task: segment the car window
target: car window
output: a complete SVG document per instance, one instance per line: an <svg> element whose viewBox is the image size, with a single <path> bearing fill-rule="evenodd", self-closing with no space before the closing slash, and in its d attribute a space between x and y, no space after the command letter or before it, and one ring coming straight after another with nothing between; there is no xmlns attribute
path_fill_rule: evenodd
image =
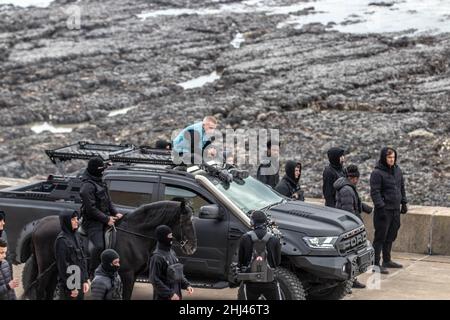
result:
<svg viewBox="0 0 450 320"><path fill-rule="evenodd" d="M152 196L154 185L153 183L144 182L126 181L112 181L109 188L109 192L112 202L116 205L131 207L138 207L144 204L148 204L152 202Z"/></svg>
<svg viewBox="0 0 450 320"><path fill-rule="evenodd" d="M212 204L203 197L197 193L191 190L184 188L176 186L166 185L164 195L164 200L173 200L174 198L181 197L189 200L191 206L193 207L195 216L198 216L201 207L205 205Z"/></svg>

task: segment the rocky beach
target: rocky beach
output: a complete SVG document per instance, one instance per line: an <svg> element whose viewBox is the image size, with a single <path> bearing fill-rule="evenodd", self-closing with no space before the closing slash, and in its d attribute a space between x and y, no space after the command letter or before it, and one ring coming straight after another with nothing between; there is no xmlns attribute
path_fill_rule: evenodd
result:
<svg viewBox="0 0 450 320"><path fill-rule="evenodd" d="M327 148L341 146L347 150L347 162L360 165L362 195L367 198L369 176L382 146L389 145L397 149L406 180L408 198L412 204L450 206L450 2L435 0L427 1L426 6L417 0L391 1L348 1L251 0L245 1L223 0L152 0L129 0L35 1L12 1L0 0L0 176L23 178L41 177L57 171L43 150L83 140L110 143L152 144L159 138L170 138L171 132L201 119L206 115L217 115L220 128L272 128L280 130L281 160L298 159L303 163L301 183L307 197L320 197ZM67 171L78 169L79 163L67 164Z"/></svg>

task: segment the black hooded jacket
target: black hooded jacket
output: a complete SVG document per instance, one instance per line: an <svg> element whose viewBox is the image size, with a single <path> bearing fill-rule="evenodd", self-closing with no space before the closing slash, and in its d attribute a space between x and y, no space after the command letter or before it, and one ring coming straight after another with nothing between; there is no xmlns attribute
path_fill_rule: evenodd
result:
<svg viewBox="0 0 450 320"><path fill-rule="evenodd" d="M170 282L167 276L167 270L168 266L179 262L174 252L171 247L158 242L157 247L150 258L149 267L149 279L153 286L153 300L170 300L173 295L177 294L181 300L182 296L181 289L185 290L191 285L184 276L181 282Z"/></svg>
<svg viewBox="0 0 450 320"><path fill-rule="evenodd" d="M275 188L279 182L280 178L279 177L279 171L278 171L274 174L265 175L261 174L261 170L265 168L270 168L272 163L268 162L264 162L266 163L261 163L257 170L257 179L263 183L272 187L273 188Z"/></svg>
<svg viewBox="0 0 450 320"><path fill-rule="evenodd" d="M57 237L54 249L55 251L56 263L58 271L58 279L59 283L65 290L70 291L67 287L67 279L71 274L67 272L69 266L75 265L79 267L81 272L80 276L81 284L87 281L88 277L87 268L87 263L79 234L72 229L71 222L73 214L73 210L65 210L60 213L59 220L60 218L61 231Z"/></svg>
<svg viewBox="0 0 450 320"><path fill-rule="evenodd" d="M340 148L330 148L328 151L328 156L330 164L324 169L323 174L323 195L325 199L325 205L329 207L335 207L336 195L336 191L333 185L336 180L341 177L345 177L345 172L343 167L340 161L340 157L344 154L344 150Z"/></svg>
<svg viewBox="0 0 450 320"><path fill-rule="evenodd" d="M295 178L295 170L296 166L300 165L300 173L301 171L301 163L299 162L289 160L286 162L285 169L286 173L280 182L276 185L275 190L281 194L287 197L292 198L293 194L296 193L299 195L298 200L304 201L304 194L299 185L300 175L298 179Z"/></svg>
<svg viewBox="0 0 450 320"><path fill-rule="evenodd" d="M248 267L251 261L253 252L253 242L249 234L244 234L240 240L240 244L238 258L238 263L239 267ZM281 244L279 240L273 235L268 241L266 245L267 251L267 260L271 268L277 268L281 263ZM256 226L254 230L259 239L263 238L267 232L267 228L263 225L259 225L261 226Z"/></svg>
<svg viewBox="0 0 450 320"><path fill-rule="evenodd" d="M404 179L401 168L396 164L397 160L397 153L395 149L384 147L380 153L380 158L370 178L370 192L374 205L377 210L383 209L395 210L399 210L401 204L406 204L407 202ZM386 160L387 152L388 148L394 150L395 156L395 162L393 167L388 167Z"/></svg>
<svg viewBox="0 0 450 320"><path fill-rule="evenodd" d="M114 216L118 213L112 204L105 182L104 184L101 177L92 176L86 169L82 177L82 184L80 194L82 201L82 211L83 219L87 219L88 223L99 222L103 224L107 224L110 216Z"/></svg>

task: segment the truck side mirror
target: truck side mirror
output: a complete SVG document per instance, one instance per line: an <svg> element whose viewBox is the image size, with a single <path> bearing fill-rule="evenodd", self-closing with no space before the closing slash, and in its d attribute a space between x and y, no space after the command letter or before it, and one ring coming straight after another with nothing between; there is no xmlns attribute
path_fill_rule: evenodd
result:
<svg viewBox="0 0 450 320"><path fill-rule="evenodd" d="M218 220L222 218L223 216L223 214L217 204L213 204L209 205L201 206L199 214L199 218L204 219L216 219Z"/></svg>

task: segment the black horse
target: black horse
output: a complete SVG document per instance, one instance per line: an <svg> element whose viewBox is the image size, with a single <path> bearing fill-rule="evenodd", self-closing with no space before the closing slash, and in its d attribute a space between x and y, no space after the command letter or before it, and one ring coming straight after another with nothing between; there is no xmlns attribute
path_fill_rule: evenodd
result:
<svg viewBox="0 0 450 320"><path fill-rule="evenodd" d="M133 212L127 215L116 223L115 245L112 247L120 254L121 264L119 272L123 282L123 299L130 300L136 278L146 270L150 253L154 250L156 243L154 232L157 226L164 224L172 227L174 239L179 239L180 247L185 254L193 254L198 246L194 227L192 223L192 209L183 201L179 202L173 201L161 201L141 206ZM32 255L24 267L23 278L25 293L24 298L52 299L57 283L57 273L55 265L54 244L57 236L61 229L58 216L49 216L42 219L38 224L32 235ZM27 290L33 282L35 289Z"/></svg>

